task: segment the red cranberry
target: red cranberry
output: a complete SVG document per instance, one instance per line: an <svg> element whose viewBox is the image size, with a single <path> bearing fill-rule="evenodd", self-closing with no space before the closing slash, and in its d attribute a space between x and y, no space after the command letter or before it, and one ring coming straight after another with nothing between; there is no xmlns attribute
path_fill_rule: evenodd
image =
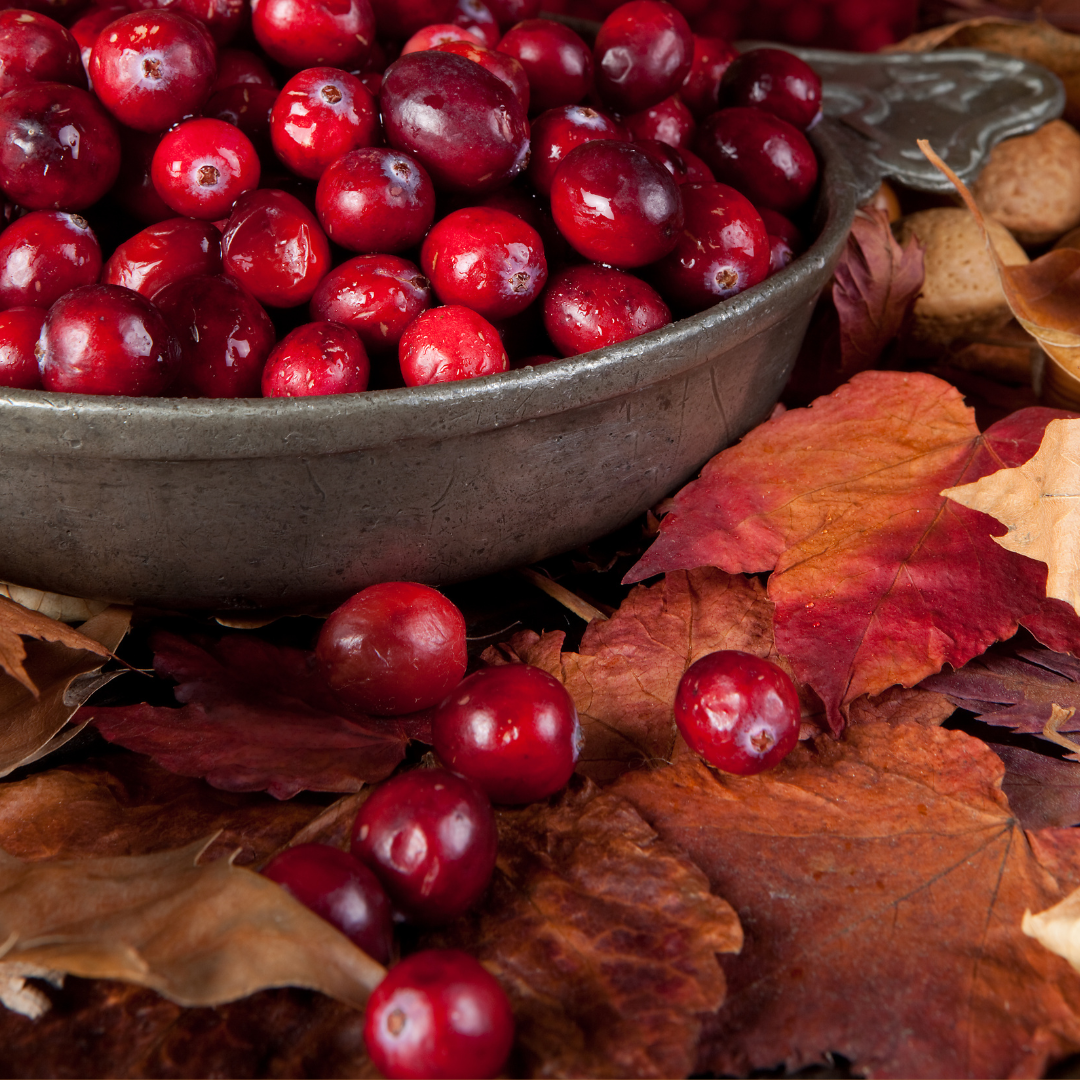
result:
<svg viewBox="0 0 1080 1080"><path fill-rule="evenodd" d="M593 67L591 51L583 39L570 28L549 19L532 19L520 22L507 32L498 45L498 50L516 59L522 66L528 79L532 112L536 113L580 102L592 89Z"/></svg>
<svg viewBox="0 0 1080 1080"><path fill-rule="evenodd" d="M417 386L465 379L508 371L509 361L498 332L490 322L471 309L463 306L449 305L424 311L405 330L399 342L399 363L406 386Z"/></svg>
<svg viewBox="0 0 1080 1080"><path fill-rule="evenodd" d="M674 715L680 732L692 750L714 767L738 775L752 775L775 766L796 746L800 728L800 707L797 692L789 676L770 661L740 651L718 651L703 657L690 666L681 679L676 693Z"/></svg>
<svg viewBox="0 0 1080 1080"><path fill-rule="evenodd" d="M269 56L288 68L299 69L314 66L330 66L350 69L362 66L369 55L375 35L375 19L369 0L251 0L252 28L257 41Z"/></svg>
<svg viewBox="0 0 1080 1080"><path fill-rule="evenodd" d="M433 227L424 241L420 255L421 266L442 303L465 305L489 320L507 319L523 310L539 295L547 279L547 268L542 241L537 231L519 217L505 211L486 207L473 207L459 210L447 215Z"/></svg>
<svg viewBox="0 0 1080 1080"><path fill-rule="evenodd" d="M57 82L85 88L87 84L81 61L78 43L69 31L46 15L23 9L13 8L0 12L0 95L34 82Z"/></svg>
<svg viewBox="0 0 1080 1080"><path fill-rule="evenodd" d="M429 924L449 922L461 915L485 892L494 869L497 847L496 821L488 798L473 782L442 769L419 769L399 774L374 790L357 814L352 833L351 851L375 872L397 907L412 921Z"/></svg>
<svg viewBox="0 0 1080 1080"><path fill-rule="evenodd" d="M224 48L218 51L217 64L217 76L212 88L214 94L234 85L259 85L276 89L277 83L262 58L250 50L237 48Z"/></svg>
<svg viewBox="0 0 1080 1080"><path fill-rule="evenodd" d="M460 682L465 673L467 658L464 617L454 604L431 586L407 582L386 582L362 590L336 609L324 624L316 648L316 656L330 686L344 702L366 713L377 715L400 715L435 705Z"/></svg>
<svg viewBox="0 0 1080 1080"><path fill-rule="evenodd" d="M71 25L70 30L79 47L80 58L84 71L88 76L90 59L93 46L102 30L118 18L130 12L128 5L120 0L114 0L112 2L93 7Z"/></svg>
<svg viewBox="0 0 1080 1080"><path fill-rule="evenodd" d="M389 899L373 872L349 852L321 843L307 843L291 847L271 859L262 870L263 874L280 885L296 899L339 930L356 945L379 963L387 964L392 956L393 936L392 915Z"/></svg>
<svg viewBox="0 0 1080 1080"><path fill-rule="evenodd" d="M739 54L725 39L713 37L702 37L695 33L691 68L679 90L680 97L695 117L700 121L718 108L719 90L721 79L728 66Z"/></svg>
<svg viewBox="0 0 1080 1080"><path fill-rule="evenodd" d="M428 50L440 45L452 42L465 42L477 45L483 45L483 39L481 35L452 23L436 23L425 27L413 34L402 47L401 56L414 52Z"/></svg>
<svg viewBox="0 0 1080 1080"><path fill-rule="evenodd" d="M695 147L718 181L731 185L743 193L756 205L786 213L799 208L811 194L817 179L817 161L812 148L803 133L787 122L760 109L749 107L734 107L717 111L702 124Z"/></svg>
<svg viewBox="0 0 1080 1080"><path fill-rule="evenodd" d="M750 106L760 108L788 122L801 130L805 130L819 114L821 107L822 84L820 78L807 63L786 50L773 48L757 48L741 54L727 67L721 82L718 100L722 106Z"/></svg>
<svg viewBox="0 0 1080 1080"><path fill-rule="evenodd" d="M216 46L228 45L236 36L244 21L246 6L243 0L130 0L132 10L164 8L186 16L202 25L208 32Z"/></svg>
<svg viewBox="0 0 1080 1080"><path fill-rule="evenodd" d="M528 113L530 102L530 89L528 80L522 67L513 57L494 49L462 41L453 41L435 46L436 50L460 56L479 64L506 84L514 93L524 111Z"/></svg>
<svg viewBox="0 0 1080 1080"><path fill-rule="evenodd" d="M623 120L635 141L656 140L667 144L678 149L692 144L697 126L690 112L677 94L664 99L657 104L637 113L626 116Z"/></svg>
<svg viewBox="0 0 1080 1080"><path fill-rule="evenodd" d="M490 49L495 50L501 36L501 31L497 22L489 7L480 0L456 0L453 23L475 34L483 45Z"/></svg>
<svg viewBox="0 0 1080 1080"><path fill-rule="evenodd" d="M557 168L551 190L551 211L556 224L573 248L587 259L625 269L646 265L664 256L674 247L683 224L683 208L678 185L669 172L633 144L609 140L595 140L572 149Z"/></svg>
<svg viewBox="0 0 1080 1080"><path fill-rule="evenodd" d="M456 13L455 0L371 0L380 36L401 41L405 40L424 27L436 23L450 23Z"/></svg>
<svg viewBox="0 0 1080 1080"><path fill-rule="evenodd" d="M678 90L690 70L693 57L693 37L686 19L674 6L661 0L629 0L605 19L598 32L594 48L595 82L602 99L621 112L635 113L654 105Z"/></svg>
<svg viewBox="0 0 1080 1080"><path fill-rule="evenodd" d="M9 387L23 389L40 389L42 385L39 364L35 349L47 312L44 308L28 307L12 307L0 312L0 387Z"/></svg>
<svg viewBox="0 0 1080 1080"><path fill-rule="evenodd" d="M491 11L501 29L505 32L520 22L534 19L538 17L542 4L542 0L484 0Z"/></svg>
<svg viewBox="0 0 1080 1080"><path fill-rule="evenodd" d="M287 82L277 99L270 117L271 137L275 153L287 167L299 175L318 180L329 165L348 151L374 145L379 139L379 120L375 100L358 78L342 70L328 67L313 67L300 72Z"/></svg>
<svg viewBox="0 0 1080 1080"><path fill-rule="evenodd" d="M256 84L237 83L213 94L204 107L203 116L225 122L239 129L250 141L260 160L273 158L270 123L271 113L278 98L278 91L272 87Z"/></svg>
<svg viewBox="0 0 1080 1080"><path fill-rule="evenodd" d="M184 16L168 11L133 12L114 21L96 40L91 54L90 75L96 93L105 107L122 123L137 130L148 132L163 131L184 117L198 112L209 96L216 74L216 60L213 46L199 26Z"/></svg>
<svg viewBox="0 0 1080 1080"><path fill-rule="evenodd" d="M686 147L681 147L677 152L686 169L685 183L709 183L714 182L714 176L712 172L702 159Z"/></svg>
<svg viewBox="0 0 1080 1080"><path fill-rule="evenodd" d="M666 169L680 187L687 182L687 170L680 151L666 143L655 140L636 140L634 145L647 154L655 161Z"/></svg>
<svg viewBox="0 0 1080 1080"><path fill-rule="evenodd" d="M166 286L156 293L154 303L159 307L180 345L183 359L172 392L176 396L219 398L260 397L262 370L275 341L275 331L269 317L256 300L224 275L201 275L182 279Z"/></svg>
<svg viewBox="0 0 1080 1080"><path fill-rule="evenodd" d="M367 389L370 372L370 363L357 332L343 325L329 322L311 322L293 330L275 348L268 358L262 374L261 388L264 397L298 397L362 392Z"/></svg>
<svg viewBox="0 0 1080 1080"><path fill-rule="evenodd" d="M564 787L574 770L583 740L575 704L561 683L541 669L520 663L482 669L467 677L439 706L433 718L433 746L446 767L474 781L496 803L522 804L545 798Z"/></svg>
<svg viewBox="0 0 1080 1080"><path fill-rule="evenodd" d="M769 272L770 244L761 216L746 197L724 183L685 185L682 190L686 214L685 224L674 250L656 264L653 273L660 291L679 309L690 313L699 311L759 283Z"/></svg>
<svg viewBox="0 0 1080 1080"><path fill-rule="evenodd" d="M235 126L219 119L199 118L184 122L167 133L157 147L151 164L151 178L162 199L175 213L207 221L225 218L238 197L259 185L260 163L252 142Z"/></svg>
<svg viewBox="0 0 1080 1080"><path fill-rule="evenodd" d="M139 132L129 128L120 128L121 162L120 173L111 191L111 197L124 211L141 223L152 224L175 217L175 213L162 199L153 183L150 173L154 154L162 136L157 134Z"/></svg>
<svg viewBox="0 0 1080 1080"><path fill-rule="evenodd" d="M805 244L800 230L787 218L775 211L762 208L759 212L765 225L770 246L770 259L769 274L773 273L789 265L795 257L805 251Z"/></svg>
<svg viewBox="0 0 1080 1080"><path fill-rule="evenodd" d="M261 303L278 307L294 307L307 302L330 267L329 244L315 217L295 196L276 189L261 189L241 196L232 211L222 237L222 256L224 269Z"/></svg>
<svg viewBox="0 0 1080 1080"><path fill-rule="evenodd" d="M146 298L122 287L111 285L89 285L69 292L50 308L38 342L42 381L45 390L90 394L115 394L131 396L155 396L164 392L173 381L180 362L179 346L160 311Z"/></svg>
<svg viewBox="0 0 1080 1080"><path fill-rule="evenodd" d="M172 283L196 275L215 275L221 273L220 232L210 223L181 217L154 224L144 229L118 246L101 273L101 283L124 286L152 300L159 290Z"/></svg>
<svg viewBox="0 0 1080 1080"><path fill-rule="evenodd" d="M31 210L58 209L73 211L89 207L108 191L120 171L120 143L115 124L91 93L60 83L35 83L0 97L0 132L5 133L0 143L0 187L9 198L19 205Z"/></svg>
<svg viewBox="0 0 1080 1080"><path fill-rule="evenodd" d="M79 215L53 211L34 211L15 221L0 234L0 309L18 306L49 307L64 294L76 288L97 282L101 270L102 254L97 238L85 219Z"/></svg>
<svg viewBox="0 0 1080 1080"><path fill-rule="evenodd" d="M345 153L329 166L320 180L316 195L316 211L327 233L334 242L352 251L394 253L412 247L422 239L433 221L435 212L435 191L427 172L408 155L388 148L370 147Z"/></svg>
<svg viewBox="0 0 1080 1080"><path fill-rule="evenodd" d="M598 110L582 105L566 105L543 113L532 123L532 151L528 168L528 180L539 193L548 197L556 170L566 155L577 146L600 139L627 141L627 133L622 125Z"/></svg>
<svg viewBox="0 0 1080 1080"><path fill-rule="evenodd" d="M474 62L446 53L428 50L403 56L388 67L379 95L387 141L395 148L413 153L439 188L483 194L505 185L528 164L529 132L526 116L513 92L498 78Z"/></svg>
<svg viewBox="0 0 1080 1080"><path fill-rule="evenodd" d="M432 305L430 285L415 264L393 255L377 254L352 258L334 269L321 282L312 298L309 310L313 319L342 323L355 329L368 352L374 354L396 351L403 331L422 312Z"/></svg>
<svg viewBox="0 0 1080 1080"><path fill-rule="evenodd" d="M543 297L544 326L552 342L564 357L582 353L647 333L671 322L671 313L657 292L638 277L607 267L580 265L567 268L553 276Z"/></svg>
<svg viewBox="0 0 1080 1080"><path fill-rule="evenodd" d="M387 1078L424 1077L440 1080L463 1076L487 1078L499 1076L512 1048L514 1029L512 1009L498 981L475 959L459 950L429 950L413 954L394 967L374 991L368 1003L364 1027L365 1046L375 1067Z"/></svg>

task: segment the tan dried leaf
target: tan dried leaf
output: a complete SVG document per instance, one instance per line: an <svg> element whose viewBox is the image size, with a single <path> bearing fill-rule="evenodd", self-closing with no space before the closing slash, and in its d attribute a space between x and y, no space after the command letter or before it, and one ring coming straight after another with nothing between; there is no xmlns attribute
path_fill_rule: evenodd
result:
<svg viewBox="0 0 1080 1080"><path fill-rule="evenodd" d="M1080 972L1080 889L1076 889L1051 908L1033 915L1030 910L1025 910L1021 925L1023 932L1038 941L1048 950L1065 959Z"/></svg>
<svg viewBox="0 0 1080 1080"><path fill-rule="evenodd" d="M57 621L68 623L80 623L90 619L101 613L110 606L108 602L71 596L35 589L6 582L0 582L0 596L4 596L24 607Z"/></svg>

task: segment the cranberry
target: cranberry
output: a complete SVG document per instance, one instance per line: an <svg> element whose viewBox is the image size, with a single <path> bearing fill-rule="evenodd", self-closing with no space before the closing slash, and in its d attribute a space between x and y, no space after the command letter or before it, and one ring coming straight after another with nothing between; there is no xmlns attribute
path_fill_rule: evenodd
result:
<svg viewBox="0 0 1080 1080"><path fill-rule="evenodd" d="M465 672L467 660L464 617L455 605L436 590L426 585L406 582L386 582L362 590L336 609L324 624L316 648L316 656L330 686L343 701L364 712L376 715L401 715L434 705L459 683Z"/></svg>
<svg viewBox="0 0 1080 1080"><path fill-rule="evenodd" d="M270 122L272 110L278 98L278 91L271 87L258 84L239 83L214 93L204 107L203 113L206 117L225 122L239 129L250 141L260 160L273 160Z"/></svg>
<svg viewBox="0 0 1080 1080"><path fill-rule="evenodd" d="M216 46L226 46L235 38L243 23L246 9L244 0L131 0L131 9L168 9L188 17L205 27Z"/></svg>
<svg viewBox="0 0 1080 1080"><path fill-rule="evenodd" d="M280 885L296 899L339 930L356 945L379 963L388 964L392 954L393 932L390 902L381 884L369 868L349 852L321 843L295 845L272 858L262 870L263 874Z"/></svg>
<svg viewBox="0 0 1080 1080"><path fill-rule="evenodd" d="M446 767L474 781L496 803L521 804L543 799L564 787L574 770L583 740L574 701L560 682L539 668L518 663L479 670L466 678L440 705L433 716L433 746Z"/></svg>
<svg viewBox="0 0 1080 1080"><path fill-rule="evenodd" d="M430 285L413 262L392 255L378 254L352 258L330 272L319 285L309 305L312 319L331 321L351 326L359 335L367 351L375 355L397 349L402 333L419 314L432 305Z"/></svg>
<svg viewBox="0 0 1080 1080"><path fill-rule="evenodd" d="M262 371L276 338L273 324L259 303L229 278L222 275L198 275L173 282L157 292L154 299L180 345L182 360L176 381L171 391L174 396L219 398L260 397Z"/></svg>
<svg viewBox="0 0 1080 1080"><path fill-rule="evenodd" d="M556 171L551 190L551 209L556 225L574 249L587 259L625 269L646 265L664 256L674 247L683 224L683 208L678 184L665 168L632 144L609 140L595 140L569 151Z"/></svg>
<svg viewBox="0 0 1080 1080"><path fill-rule="evenodd" d="M38 344L43 387L47 390L91 394L118 394L132 396L157 396L171 385L180 363L180 349L161 312L145 297L116 285L91 285L71 291L50 307Z"/></svg>
<svg viewBox="0 0 1080 1080"><path fill-rule="evenodd" d="M580 102L591 91L593 80L593 65L591 51L583 39L568 27L549 19L531 19L520 22L507 32L498 45L498 50L516 59L522 66L528 79L532 112L536 113Z"/></svg>
<svg viewBox="0 0 1080 1080"><path fill-rule="evenodd" d="M784 671L769 661L744 652L730 650L711 653L692 664L680 680L675 698L674 713L678 729L692 750L714 767L738 775L752 775L777 765L797 744L800 727L800 704L794 684Z"/></svg>
<svg viewBox="0 0 1080 1080"><path fill-rule="evenodd" d="M513 57L491 48L462 41L454 41L434 46L436 50L460 56L479 64L506 84L514 93L524 111L528 113L530 102L530 86L523 68Z"/></svg>
<svg viewBox="0 0 1080 1080"><path fill-rule="evenodd" d="M596 109L582 105L567 105L543 112L532 124L532 152L528 168L528 180L539 193L548 197L556 170L563 159L571 150L585 143L601 139L627 140L627 133L621 124Z"/></svg>
<svg viewBox="0 0 1080 1080"><path fill-rule="evenodd" d="M700 121L718 108L719 90L721 79L728 66L739 54L727 41L721 38L699 36L695 33L693 41L693 57L690 70L679 90L680 97L695 117Z"/></svg>
<svg viewBox="0 0 1080 1080"><path fill-rule="evenodd" d="M0 387L10 387L22 389L40 389L42 385L38 360L35 349L47 312L42 308L19 306L0 311Z"/></svg>
<svg viewBox="0 0 1080 1080"><path fill-rule="evenodd" d="M488 5L479 0L456 0L453 23L475 34L485 47L494 50L498 43L502 33L498 24Z"/></svg>
<svg viewBox="0 0 1080 1080"><path fill-rule="evenodd" d="M235 126L219 119L201 118L186 121L167 133L157 147L151 165L151 179L164 202L177 214L208 221L225 218L238 197L257 188L260 175L260 163L252 142Z"/></svg>
<svg viewBox="0 0 1080 1080"><path fill-rule="evenodd" d="M331 66L349 69L362 66L369 55L375 34L375 19L369 0L251 0L252 28L257 41L269 56L288 68L299 69L314 66Z"/></svg>
<svg viewBox="0 0 1080 1080"><path fill-rule="evenodd" d="M451 22L456 12L455 0L371 0L380 36L403 41L427 25Z"/></svg>
<svg viewBox="0 0 1080 1080"><path fill-rule="evenodd" d="M464 42L483 46L484 41L481 35L452 23L435 23L421 29L411 36L402 47L401 55L427 50L451 42Z"/></svg>
<svg viewBox="0 0 1080 1080"><path fill-rule="evenodd" d="M361 392L367 389L370 372L370 363L358 334L349 327L329 322L311 322L303 325L290 332L275 348L268 358L262 374L261 386L264 397L297 397Z"/></svg>
<svg viewBox="0 0 1080 1080"><path fill-rule="evenodd" d="M657 263L653 271L655 280L661 292L678 308L687 312L699 311L759 283L769 274L770 246L765 226L759 213L744 195L724 184L685 185L682 190L686 214L684 228L673 251Z"/></svg>
<svg viewBox="0 0 1080 1080"><path fill-rule="evenodd" d="M674 6L661 0L629 0L605 19L598 32L594 48L595 82L602 99L621 112L635 113L654 105L678 90L690 70L693 57L693 37L686 19Z"/></svg>
<svg viewBox="0 0 1080 1080"><path fill-rule="evenodd" d="M102 254L97 238L86 220L78 215L55 211L34 211L15 221L0 234L0 309L18 306L49 307L64 294L76 288L97 282L101 270Z"/></svg>
<svg viewBox="0 0 1080 1080"><path fill-rule="evenodd" d="M490 322L471 309L463 306L449 305L424 311L406 328L399 342L399 363L406 386L416 386L477 377L506 371L510 363L498 332Z"/></svg>
<svg viewBox="0 0 1080 1080"><path fill-rule="evenodd" d="M250 50L235 48L224 48L218 51L217 64L217 76L212 88L214 94L234 85L259 85L276 89L277 83L262 58Z"/></svg>
<svg viewBox="0 0 1080 1080"><path fill-rule="evenodd" d="M111 198L124 210L138 221L145 224L157 223L174 217L175 213L162 199L153 183L150 173L154 154L162 136L157 134L139 132L129 128L121 128L120 134L121 156L121 171L111 191Z"/></svg>
<svg viewBox="0 0 1080 1080"><path fill-rule="evenodd" d="M485 207L473 207L459 210L447 215L433 227L424 241L420 255L421 266L442 303L465 305L489 320L507 319L523 310L539 295L547 279L547 266L540 234L523 220L507 211Z"/></svg>
<svg viewBox="0 0 1080 1080"><path fill-rule="evenodd" d="M693 143L697 125L690 111L677 94L664 99L657 104L637 113L624 117L624 122L635 141L656 140L667 144L678 149Z"/></svg>
<svg viewBox="0 0 1080 1080"><path fill-rule="evenodd" d="M197 113L208 98L216 75L216 60L213 45L197 24L184 16L168 11L153 10L145 12L133 12L114 21L97 38L91 54L90 77L102 103L122 124L144 132L163 131L186 116Z"/></svg>
<svg viewBox="0 0 1080 1080"><path fill-rule="evenodd" d="M772 48L757 48L743 53L732 61L724 73L719 90L720 106L750 106L760 108L805 131L820 113L822 89L821 79L808 64L787 50Z"/></svg>
<svg viewBox="0 0 1080 1080"><path fill-rule="evenodd" d="M607 267L580 265L567 268L553 276L543 297L544 326L552 342L564 357L582 353L647 333L671 322L671 311L653 288L635 276Z"/></svg>
<svg viewBox="0 0 1080 1080"><path fill-rule="evenodd" d="M274 189L261 189L241 196L228 219L222 238L222 257L225 270L262 303L279 307L294 307L307 302L330 267L329 244L314 215L293 195Z"/></svg>
<svg viewBox="0 0 1080 1080"><path fill-rule="evenodd" d="M528 164L529 130L526 115L512 91L495 75L463 57L430 50L402 57L388 67L379 95L387 141L395 148L413 153L437 186L446 190L485 193L505 185Z"/></svg>
<svg viewBox="0 0 1080 1080"><path fill-rule="evenodd" d="M681 147L677 152L686 169L685 183L709 183L714 182L715 178L712 172L702 159L686 147Z"/></svg>
<svg viewBox="0 0 1080 1080"><path fill-rule="evenodd" d="M69 31L48 16L24 9L13 8L0 12L0 95L34 82L56 82L86 88L86 77L82 65L78 43Z"/></svg>
<svg viewBox="0 0 1080 1080"><path fill-rule="evenodd" d="M284 164L298 175L317 180L331 163L350 150L371 146L379 140L379 121L375 100L358 78L342 70L328 67L313 67L300 72L285 84L271 112L270 127L274 151Z"/></svg>
<svg viewBox="0 0 1080 1080"><path fill-rule="evenodd" d="M448 923L465 912L486 891L495 864L497 849L496 823L489 799L473 782L442 769L419 769L399 774L374 790L357 814L352 833L351 851L374 871L398 908L412 921L428 924Z"/></svg>
<svg viewBox="0 0 1080 1080"><path fill-rule="evenodd" d="M0 143L0 187L11 200L28 209L59 209L71 211L83 209L98 201L112 185L120 170L120 143L115 124L91 93L60 83L36 83L0 97L0 132L5 133Z"/></svg>
<svg viewBox="0 0 1080 1080"><path fill-rule="evenodd" d="M534 19L538 16L542 5L542 0L485 0L486 4L491 11L501 29L505 32L517 24L526 21Z"/></svg>
<svg viewBox="0 0 1080 1080"><path fill-rule="evenodd" d="M365 1046L375 1067L387 1078L448 1078L461 1077L491 1078L499 1075L510 1053L514 1035L513 1011L497 980L481 964L466 953L456 950L429 950L413 954L393 968L375 990L368 1003L364 1027Z"/></svg>
<svg viewBox="0 0 1080 1080"><path fill-rule="evenodd" d="M154 224L144 229L118 246L101 272L101 283L119 285L137 292L152 300L158 291L171 283L196 275L213 275L221 273L220 234L213 224L181 217Z"/></svg>
<svg viewBox="0 0 1080 1080"><path fill-rule="evenodd" d="M128 5L120 0L113 0L113 2L93 7L71 25L70 30L79 47L80 58L84 71L88 76L90 59L93 46L102 30L118 18L130 12Z"/></svg>
<svg viewBox="0 0 1080 1080"><path fill-rule="evenodd" d="M687 182L687 170L681 152L670 145L660 141L648 139L635 141L634 145L647 154L655 161L666 169L680 187Z"/></svg>
<svg viewBox="0 0 1080 1080"><path fill-rule="evenodd" d="M766 208L759 211L766 229L770 246L770 261L769 272L773 273L789 265L797 255L801 254L805 247L801 231L787 218L775 211Z"/></svg>
<svg viewBox="0 0 1080 1080"><path fill-rule="evenodd" d="M701 125L695 148L718 180L741 190L755 205L787 213L800 207L811 194L817 179L817 161L813 150L803 133L787 122L763 110L751 107L732 107L715 112Z"/></svg>

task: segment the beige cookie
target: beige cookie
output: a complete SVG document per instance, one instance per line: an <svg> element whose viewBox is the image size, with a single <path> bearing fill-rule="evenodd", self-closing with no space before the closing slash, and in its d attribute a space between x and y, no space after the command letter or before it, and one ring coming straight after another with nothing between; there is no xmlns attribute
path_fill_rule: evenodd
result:
<svg viewBox="0 0 1080 1080"><path fill-rule="evenodd" d="M1032 134L1005 140L993 149L988 163L970 189L984 213L1006 226L1023 245L1037 245L1052 241L1080 224L1080 133L1064 120L1053 120Z"/></svg>
<svg viewBox="0 0 1080 1080"><path fill-rule="evenodd" d="M901 244L914 234L925 247L925 279L922 293L915 303L909 345L916 352L931 356L958 339L973 339L991 333L1006 323L1011 315L981 231L968 209L936 208L911 214L897 222L894 229ZM1030 259L1005 227L991 220L987 224L995 248L1005 265L1026 264Z"/></svg>

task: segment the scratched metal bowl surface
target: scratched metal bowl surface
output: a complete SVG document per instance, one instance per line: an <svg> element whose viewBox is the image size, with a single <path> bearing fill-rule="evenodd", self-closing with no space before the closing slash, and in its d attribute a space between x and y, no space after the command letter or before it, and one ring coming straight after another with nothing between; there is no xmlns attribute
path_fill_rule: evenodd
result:
<svg viewBox="0 0 1080 1080"><path fill-rule="evenodd" d="M225 401L115 398L8 390L0 399L0 579L64 593L177 608L224 609L294 608L336 602L369 583L396 578L446 584L564 552L624 525L693 475L708 458L767 416L785 384L819 293L829 279L854 213L855 194L849 167L826 123L816 138L825 165L817 205L818 237L808 252L766 282L710 310L639 338L567 360L464 382L323 398Z"/></svg>

